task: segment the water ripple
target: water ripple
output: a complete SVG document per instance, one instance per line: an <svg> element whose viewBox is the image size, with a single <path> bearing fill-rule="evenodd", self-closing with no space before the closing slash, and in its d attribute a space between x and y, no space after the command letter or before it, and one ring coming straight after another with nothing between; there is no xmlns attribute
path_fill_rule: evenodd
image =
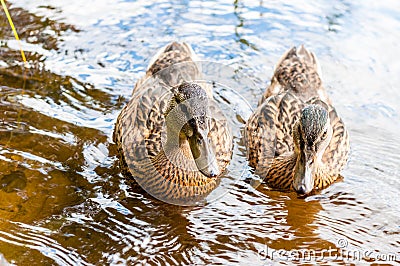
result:
<svg viewBox="0 0 400 266"><path fill-rule="evenodd" d="M10 11L23 41L30 67L24 75L17 44L5 21L0 21L0 109L0 250L8 261L17 265L125 265L148 264L154 265L261 264L302 264L306 261L279 261L271 257L271 252L334 249L346 242L345 250L366 250L388 254L398 251L400 229L398 219L400 212L397 201L400 188L399 174L398 101L399 67L397 30L400 29L399 6L396 1L375 2L368 0L355 5L346 1L335 2L323 1L308 3L301 1L178 1L161 0L156 3L145 1L97 1L95 6L89 1L53 1L47 5L34 1L10 1ZM188 41L202 60L209 60L203 64L208 76L217 82L215 100L230 112L229 121L233 129L235 145L235 155L227 176L213 193L214 200L201 207L182 208L157 201L122 176L112 138L114 123L119 111L128 100L136 80L143 75L150 59L156 50L172 40ZM246 150L241 137L243 125L269 82L275 63L289 46L304 44L316 53L321 63L327 90L349 130L351 139L351 154L349 164L343 173L344 179L319 193L304 199L295 195L272 190L263 184L254 189L248 180L253 178L245 157ZM382 262L369 258L348 261L328 253L326 264ZM226 67L213 68L217 63Z"/></svg>
<svg viewBox="0 0 400 266"><path fill-rule="evenodd" d="M52 238L45 235L50 235L51 237L52 232L46 229L20 223L15 223L10 226L13 228L10 232L0 231L0 240L13 245L30 248L30 249L39 251L41 253L45 256L53 260L59 265L94 265L85 261L76 251L69 249L65 248Z"/></svg>

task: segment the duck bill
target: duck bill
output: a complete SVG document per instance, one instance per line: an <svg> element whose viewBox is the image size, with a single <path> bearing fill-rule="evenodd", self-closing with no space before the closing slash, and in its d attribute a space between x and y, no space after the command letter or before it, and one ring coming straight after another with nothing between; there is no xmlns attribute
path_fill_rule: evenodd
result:
<svg viewBox="0 0 400 266"><path fill-rule="evenodd" d="M211 144L209 143L206 130L202 132L195 134L189 138L189 142L193 156L195 160L196 165L199 171L204 175L208 177L216 177L220 175L220 171L215 157L215 153L213 148ZM199 142L198 140L202 140Z"/></svg>
<svg viewBox="0 0 400 266"><path fill-rule="evenodd" d="M308 194L313 190L314 186L314 177L313 179L315 155L314 154L301 152L301 154L297 160L295 168L294 180L293 181L293 186L296 192L303 195Z"/></svg>

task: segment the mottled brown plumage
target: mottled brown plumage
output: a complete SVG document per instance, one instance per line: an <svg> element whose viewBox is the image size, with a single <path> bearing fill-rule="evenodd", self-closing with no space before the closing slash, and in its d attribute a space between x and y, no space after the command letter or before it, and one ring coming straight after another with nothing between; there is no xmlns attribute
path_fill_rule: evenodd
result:
<svg viewBox="0 0 400 266"><path fill-rule="evenodd" d="M267 89L260 100L259 105L263 103L269 97L285 92L290 91L294 94L301 100L305 102L306 101L313 97L318 97L323 101L330 104L330 101L325 90L322 85L320 66L314 54L314 53L308 51L303 45L298 48L294 47L290 49L281 57L276 66L274 74L271 80L271 84Z"/></svg>
<svg viewBox="0 0 400 266"><path fill-rule="evenodd" d="M262 97L258 107L248 120L245 132L249 163L255 169L255 173L264 179L269 186L276 189L289 190L294 188L299 194L306 194L311 191L304 183L312 184L314 189L320 189L326 187L335 181L339 176L340 172L346 164L349 150L349 138L343 122L332 105L321 82L319 66L315 56L302 46L298 49L293 48L286 52L278 63L270 85ZM313 180L305 182L306 176L310 176Z"/></svg>
<svg viewBox="0 0 400 266"><path fill-rule="evenodd" d="M132 98L121 112L117 120L114 133L114 140L118 147L121 167L125 175L136 180L139 185L152 195L162 200L177 204L189 204L203 198L217 186L219 180L214 176L221 173L226 169L232 155L232 139L226 121L217 107L213 104L210 86L200 81L202 77L201 71L194 61L195 55L188 44L174 42L161 49L151 62L145 76L137 82ZM215 156L214 165L206 166L206 170L199 168L199 160L194 160L195 154L199 154L201 150L195 147L208 147L211 155ZM206 171L211 167L212 171Z"/></svg>

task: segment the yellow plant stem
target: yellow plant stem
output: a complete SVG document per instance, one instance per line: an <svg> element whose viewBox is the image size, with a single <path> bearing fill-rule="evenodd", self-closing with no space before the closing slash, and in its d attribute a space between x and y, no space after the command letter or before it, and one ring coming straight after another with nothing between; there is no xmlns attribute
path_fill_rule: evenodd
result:
<svg viewBox="0 0 400 266"><path fill-rule="evenodd" d="M4 0L0 0L5 13L9 23L11 27L14 34L14 36L17 41L18 42L22 58L24 63L23 79L22 96L24 93L25 88L26 84L26 71L28 67L28 66L24 51L23 51L21 42L10 15L7 7ZM21 109L21 107L18 112L17 119L18 125L18 129L20 129ZM11 131L9 142L10 142L13 136L13 131ZM6 144L7 147L9 143Z"/></svg>
<svg viewBox="0 0 400 266"><path fill-rule="evenodd" d="M24 51L23 51L21 42L19 38L18 34L16 30L13 22L9 13L6 5L4 0L0 0L5 13L7 17L9 23L13 31L15 38L17 41L19 45L21 54L24 64L25 67L27 67L27 63Z"/></svg>

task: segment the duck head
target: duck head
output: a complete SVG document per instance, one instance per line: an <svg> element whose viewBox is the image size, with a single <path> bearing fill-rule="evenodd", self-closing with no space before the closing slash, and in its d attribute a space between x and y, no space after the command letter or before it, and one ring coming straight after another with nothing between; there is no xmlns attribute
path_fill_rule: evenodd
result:
<svg viewBox="0 0 400 266"><path fill-rule="evenodd" d="M297 156L297 159L294 171L293 187L296 192L303 195L310 193L314 187L314 178L318 168L321 163L322 157L331 140L333 132L330 122L328 111L320 105L309 105L302 110L300 118L294 126L293 131L294 149Z"/></svg>
<svg viewBox="0 0 400 266"><path fill-rule="evenodd" d="M194 83L187 83L185 82L173 89L173 94L166 115L166 121L168 134L179 135L179 146L186 144L190 146L190 151L195 161L196 166L201 173L208 177L216 177L221 174L217 163L214 149L210 134L210 123L211 118L209 114L209 99L207 94L202 87Z"/></svg>

